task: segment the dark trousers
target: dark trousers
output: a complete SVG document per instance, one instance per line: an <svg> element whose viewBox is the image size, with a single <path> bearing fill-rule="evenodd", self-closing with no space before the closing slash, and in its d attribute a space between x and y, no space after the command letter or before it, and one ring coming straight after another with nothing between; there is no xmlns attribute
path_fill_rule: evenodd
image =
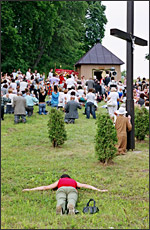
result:
<svg viewBox="0 0 150 230"><path fill-rule="evenodd" d="M27 114L29 117L33 115L33 106L30 106L26 107Z"/></svg>
<svg viewBox="0 0 150 230"><path fill-rule="evenodd" d="M6 114L10 114L14 113L14 107L13 109L12 105L6 105Z"/></svg>
<svg viewBox="0 0 150 230"><path fill-rule="evenodd" d="M21 122L24 123L26 122L26 115L14 115L14 120L15 124L16 124L20 122L20 116L21 118Z"/></svg>
<svg viewBox="0 0 150 230"><path fill-rule="evenodd" d="M90 102L89 101L86 105L86 113L87 117L85 118L89 119L90 117L90 112L95 120L96 119L95 108L95 107L94 103Z"/></svg>

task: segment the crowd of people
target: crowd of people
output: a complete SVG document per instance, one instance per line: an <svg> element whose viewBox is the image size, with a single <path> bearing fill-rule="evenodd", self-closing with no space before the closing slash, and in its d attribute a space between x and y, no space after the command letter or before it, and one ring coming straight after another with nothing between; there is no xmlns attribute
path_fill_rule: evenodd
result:
<svg viewBox="0 0 150 230"><path fill-rule="evenodd" d="M106 104L102 106L107 108L109 114L112 119L116 120L116 116L115 111L120 108L120 104L124 104L126 100L126 79L123 81L116 81L114 77L107 73L105 78L98 80L95 75L93 80L92 78L86 80L82 75L80 80L74 73L70 74L64 72L57 74L51 68L46 79L45 73L41 74L36 70L32 73L30 67L24 75L19 68L17 72L14 68L11 74L5 73L1 73L1 119L4 120L4 114L14 114L14 122L19 124L21 116L21 122L26 122L26 116L30 117L33 113L34 105L39 105L39 115L47 115L46 106L56 107L57 109L61 108L65 113L64 121L67 123L74 123L76 118L78 120L78 111L82 106L86 107L84 113L89 120L91 114L94 119L96 119L96 111L98 107L98 103L103 100ZM133 98L136 106L149 108L149 82L145 78L141 79L139 76L133 86Z"/></svg>
<svg viewBox="0 0 150 230"><path fill-rule="evenodd" d="M11 74L5 73L1 73L1 120L4 120L4 114L14 114L14 123L16 124L20 122L26 123L26 116L32 116L35 104L39 107L39 116L48 114L46 107L51 106L64 111L64 122L68 124L70 123L75 124L75 119L79 119L78 109L84 108L84 113L89 120L91 114L94 120L96 117L96 112L99 102L104 101L105 103L102 107L107 109L111 119L113 120L117 132L118 144L118 151L117 155L124 155L126 150L127 140L127 130L129 131L132 129L131 116L126 117L125 114L128 112L125 110L126 94L127 90L126 85L126 79L123 81L117 81L107 73L105 78L98 80L95 75L93 80L92 78L86 80L82 75L80 80L74 73L68 75L65 73L57 74L51 69L46 79L45 73L41 74L36 70L32 73L30 67L26 73L23 75L20 69L18 71L14 70ZM72 179L69 175L65 174L57 181L51 185L38 187L30 189L25 189L22 191L43 190L58 188L56 195L57 202L56 213L59 214L63 214L66 212L71 215L75 213L75 208L78 196L77 188L87 188L103 192L108 190L101 190L90 185L79 183ZM149 110L149 82L144 77L142 80L138 77L133 86L133 97L135 105L140 107L144 106ZM68 204L66 202L68 198Z"/></svg>

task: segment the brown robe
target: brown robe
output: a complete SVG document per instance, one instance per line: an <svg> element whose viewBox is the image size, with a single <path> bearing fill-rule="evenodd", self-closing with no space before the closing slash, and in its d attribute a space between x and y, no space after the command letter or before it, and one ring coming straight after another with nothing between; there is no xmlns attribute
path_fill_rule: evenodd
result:
<svg viewBox="0 0 150 230"><path fill-rule="evenodd" d="M129 122L128 118L121 115L119 115L116 120L115 127L117 131L118 144L117 146L118 150L118 154L124 154L126 152L127 140L127 131L131 131L132 127L131 123Z"/></svg>

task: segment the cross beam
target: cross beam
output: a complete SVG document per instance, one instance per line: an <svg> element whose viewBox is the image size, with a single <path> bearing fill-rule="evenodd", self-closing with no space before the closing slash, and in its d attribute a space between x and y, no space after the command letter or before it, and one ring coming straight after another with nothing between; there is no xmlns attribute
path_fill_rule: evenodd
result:
<svg viewBox="0 0 150 230"><path fill-rule="evenodd" d="M114 36L130 42L131 42L133 38L134 40L134 44L142 46L147 46L147 41L131 34L132 33L127 33L118 29L110 29L110 35L113 35Z"/></svg>

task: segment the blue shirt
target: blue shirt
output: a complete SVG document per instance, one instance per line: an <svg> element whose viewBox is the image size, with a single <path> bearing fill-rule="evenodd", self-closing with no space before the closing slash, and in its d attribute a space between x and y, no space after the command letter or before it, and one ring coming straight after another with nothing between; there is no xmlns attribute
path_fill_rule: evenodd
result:
<svg viewBox="0 0 150 230"><path fill-rule="evenodd" d="M35 105L33 104L38 102L38 99L35 97L33 97L29 95L25 96L25 97L27 104L27 106L33 106Z"/></svg>
<svg viewBox="0 0 150 230"><path fill-rule="evenodd" d="M59 91L56 95L53 91L52 94L51 104L58 105Z"/></svg>

